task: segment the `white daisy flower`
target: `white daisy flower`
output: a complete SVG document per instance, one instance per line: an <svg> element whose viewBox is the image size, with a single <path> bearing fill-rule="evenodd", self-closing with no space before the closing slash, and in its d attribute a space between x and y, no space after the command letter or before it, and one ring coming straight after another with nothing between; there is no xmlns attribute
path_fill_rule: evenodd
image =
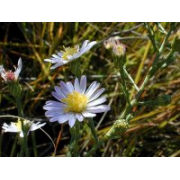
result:
<svg viewBox="0 0 180 180"><path fill-rule="evenodd" d="M12 70L6 71L3 66L0 66L0 71L1 77L6 81L4 82L9 82L16 81L17 80L22 69L22 60L23 59L19 58L18 63L18 65L14 72L10 71Z"/></svg>
<svg viewBox="0 0 180 180"><path fill-rule="evenodd" d="M107 105L101 105L106 101L106 97L100 97L102 93L103 93L105 89L104 88L98 89L100 85L101 84L94 81L86 90L87 80L86 76L82 76L79 83L79 81L77 77L75 80L74 85L70 82L64 83L62 80L60 83L60 88L59 86L55 86L55 92L52 92L52 95L60 102L54 101L47 101L45 106L43 108L48 111L44 114L48 117L51 122L58 121L59 123L63 123L67 121L69 122L70 127L73 127L76 121L77 120L81 122L87 117L95 117L96 113L100 113L105 112L110 110L110 107Z"/></svg>
<svg viewBox="0 0 180 180"><path fill-rule="evenodd" d="M11 132L20 133L20 135L19 133L20 137L24 137L23 131L22 128L22 124L21 119L20 121L19 118L17 123L10 122L12 123L9 125L5 123L4 123L2 127L4 130L4 132ZM34 131L40 128L46 124L47 123L44 123L40 124L40 122L34 123L33 121L25 120L22 122L24 123L24 127L27 131L27 133L28 135L30 131Z"/></svg>
<svg viewBox="0 0 180 180"><path fill-rule="evenodd" d="M46 59L43 61L50 62L53 64L55 64L50 68L53 69L54 69L58 67L68 63L69 62L78 58L85 53L91 49L97 42L95 41L90 42L89 40L85 40L83 43L81 48L80 49L78 45L77 44L74 48L68 47L64 47L64 51L62 51L56 54L53 54L51 58L50 59Z"/></svg>

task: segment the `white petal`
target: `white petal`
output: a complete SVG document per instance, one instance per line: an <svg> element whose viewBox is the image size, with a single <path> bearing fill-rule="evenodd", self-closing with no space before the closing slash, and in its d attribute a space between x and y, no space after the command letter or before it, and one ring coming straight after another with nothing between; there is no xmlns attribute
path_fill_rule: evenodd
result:
<svg viewBox="0 0 180 180"><path fill-rule="evenodd" d="M3 66L1 66L0 73L1 73L1 77L6 81L7 81L6 74L6 72Z"/></svg>
<svg viewBox="0 0 180 180"><path fill-rule="evenodd" d="M58 93L61 98L62 96L61 100L62 99L66 97L62 92L60 87L56 86L54 87L56 88L54 88L57 93Z"/></svg>
<svg viewBox="0 0 180 180"><path fill-rule="evenodd" d="M42 123L41 125L39 121L38 123L32 123L31 127L30 127L29 131L34 131L40 128L46 124L47 123Z"/></svg>
<svg viewBox="0 0 180 180"><path fill-rule="evenodd" d="M52 60L50 59L44 59L45 62L52 62Z"/></svg>
<svg viewBox="0 0 180 180"><path fill-rule="evenodd" d="M69 125L71 128L75 125L76 119L75 115L73 113L69 118Z"/></svg>
<svg viewBox="0 0 180 180"><path fill-rule="evenodd" d="M64 112L63 109L61 112L58 108L58 110L55 110L47 111L45 114L46 117L54 117L59 116L65 113Z"/></svg>
<svg viewBox="0 0 180 180"><path fill-rule="evenodd" d="M4 123L2 127L3 128L5 132L20 132L20 131L16 126L14 123L12 123L9 125L5 123Z"/></svg>
<svg viewBox="0 0 180 180"><path fill-rule="evenodd" d="M105 112L110 110L110 107L107 105L99 105L101 106L90 107L86 109L87 112L94 113L100 113Z"/></svg>
<svg viewBox="0 0 180 180"><path fill-rule="evenodd" d="M71 92L69 90L66 83L62 81L60 81L61 91L66 95Z"/></svg>
<svg viewBox="0 0 180 180"><path fill-rule="evenodd" d="M64 54L61 52L56 53L59 55L57 56L61 56L60 57Z"/></svg>
<svg viewBox="0 0 180 180"><path fill-rule="evenodd" d="M88 103L87 107L89 107L96 106L105 102L106 100L106 98L105 97L101 97L97 99L89 103Z"/></svg>
<svg viewBox="0 0 180 180"><path fill-rule="evenodd" d="M96 41L92 41L94 42L91 42L87 45L84 47L86 48L80 49L80 53L81 55L85 53L91 49L97 42Z"/></svg>
<svg viewBox="0 0 180 180"><path fill-rule="evenodd" d="M97 114L90 113L86 111L87 112L83 112L82 115L85 117L95 117L96 115Z"/></svg>
<svg viewBox="0 0 180 180"><path fill-rule="evenodd" d="M80 123L81 122L82 122L84 118L83 117L81 114L76 113L76 117Z"/></svg>
<svg viewBox="0 0 180 180"><path fill-rule="evenodd" d="M55 58L60 58L58 55L54 54L51 56Z"/></svg>
<svg viewBox="0 0 180 180"><path fill-rule="evenodd" d="M0 67L0 75L3 70L4 69L2 65Z"/></svg>
<svg viewBox="0 0 180 180"><path fill-rule="evenodd" d="M66 107L66 105L60 102L54 101L50 100L52 101L47 101L45 106L59 107Z"/></svg>
<svg viewBox="0 0 180 180"><path fill-rule="evenodd" d="M59 117L60 116L55 116L57 117L53 117L49 118L49 121L52 122L58 121Z"/></svg>
<svg viewBox="0 0 180 180"><path fill-rule="evenodd" d="M86 92L85 94L89 97L91 97L92 94L99 88L100 84L101 83L93 82L89 87Z"/></svg>
<svg viewBox="0 0 180 180"><path fill-rule="evenodd" d="M18 66L15 72L14 71L15 77L17 80L22 69L22 59L20 57L18 61Z"/></svg>
<svg viewBox="0 0 180 180"><path fill-rule="evenodd" d="M80 57L82 55L79 53L79 52L72 55L68 55L67 57L69 61L71 61Z"/></svg>
<svg viewBox="0 0 180 180"><path fill-rule="evenodd" d="M50 69L54 69L63 65L67 63L61 62L59 62L57 63L50 68Z"/></svg>
<svg viewBox="0 0 180 180"><path fill-rule="evenodd" d="M67 114L64 114L60 116L59 115L58 122L61 124L65 122L68 121L70 116L68 112Z"/></svg>
<svg viewBox="0 0 180 180"><path fill-rule="evenodd" d="M70 93L72 93L74 90L74 88L71 82L67 82L66 85L67 83L67 87Z"/></svg>
<svg viewBox="0 0 180 180"><path fill-rule="evenodd" d="M57 93L53 91L52 94L56 99L60 101L60 100L64 98L64 97Z"/></svg>
<svg viewBox="0 0 180 180"><path fill-rule="evenodd" d="M75 91L81 93L81 91L78 78L76 78L74 84Z"/></svg>
<svg viewBox="0 0 180 180"><path fill-rule="evenodd" d="M51 122L53 122L57 121L61 124L69 120L69 114L67 113L68 114L63 114L49 118L50 123Z"/></svg>
<svg viewBox="0 0 180 180"><path fill-rule="evenodd" d="M86 90L87 78L86 76L82 76L80 81L80 85L81 93L83 93L84 94Z"/></svg>
<svg viewBox="0 0 180 180"><path fill-rule="evenodd" d="M58 109L61 110L67 107L68 106L64 104L59 102L54 101L53 100L51 104L51 101L48 101L48 103L45 103L47 104L43 106L43 109L48 110L54 110Z"/></svg>
<svg viewBox="0 0 180 180"><path fill-rule="evenodd" d="M89 42L89 40L85 40L82 45L81 49L84 49L87 45Z"/></svg>
<svg viewBox="0 0 180 180"><path fill-rule="evenodd" d="M92 94L89 100L89 102L90 102L98 98L105 90L105 88L102 88L96 91L96 92Z"/></svg>

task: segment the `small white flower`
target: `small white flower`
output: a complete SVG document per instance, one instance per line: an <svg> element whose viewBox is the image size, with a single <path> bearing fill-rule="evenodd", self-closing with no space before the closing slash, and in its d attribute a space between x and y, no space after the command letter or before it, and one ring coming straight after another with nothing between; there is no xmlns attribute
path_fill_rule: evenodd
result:
<svg viewBox="0 0 180 180"><path fill-rule="evenodd" d="M105 112L110 110L110 107L107 105L100 105L106 101L106 97L100 97L102 93L103 93L105 89L104 88L98 89L100 85L101 84L94 81L91 85L90 85L88 89L86 89L87 80L86 76L82 76L80 82L79 81L77 77L75 80L74 85L70 82L64 83L62 80L60 83L60 88L59 86L55 86L55 92L52 92L52 94L56 99L60 101L61 102L53 101L47 101L45 106L43 108L48 111L44 114L48 117L51 122L58 121L59 123L63 123L67 121L69 122L70 127L73 127L76 121L76 119L81 122L82 122L84 118L89 117L95 117L96 113L100 113Z"/></svg>
<svg viewBox="0 0 180 180"><path fill-rule="evenodd" d="M5 123L4 123L2 127L4 130L4 132L11 132L20 133L20 137L24 137L23 131L22 128L22 124L21 119L20 121L19 118L17 123L10 122L12 123L9 125ZM30 131L34 131L40 128L46 124L47 123L44 123L40 124L40 122L34 123L33 121L25 120L24 119L23 124L24 126L27 131L27 133L28 135Z"/></svg>
<svg viewBox="0 0 180 180"><path fill-rule="evenodd" d="M23 59L19 58L18 63L18 65L14 72L13 73L10 69L10 71L6 71L3 66L0 66L0 71L1 77L6 81L4 82L8 82L17 81L17 80L22 69L22 60Z"/></svg>
<svg viewBox="0 0 180 180"><path fill-rule="evenodd" d="M70 61L74 60L78 58L85 53L91 49L97 42L95 41L89 42L89 40L85 40L83 43L81 48L80 49L78 45L77 45L73 48L69 47L65 48L64 46L64 51L62 51L56 54L53 54L51 58L50 59L46 59L43 61L50 62L53 64L55 64L50 68L53 69L54 69L58 67L68 63Z"/></svg>

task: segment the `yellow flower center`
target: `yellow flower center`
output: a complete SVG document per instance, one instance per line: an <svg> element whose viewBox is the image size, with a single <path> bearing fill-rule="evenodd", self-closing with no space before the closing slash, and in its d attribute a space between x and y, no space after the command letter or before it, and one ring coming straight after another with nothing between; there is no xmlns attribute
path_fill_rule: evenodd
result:
<svg viewBox="0 0 180 180"><path fill-rule="evenodd" d="M22 123L20 119L18 119L17 123L14 123L18 130L22 131ZM30 128L30 125L28 121L27 120L23 120L23 123L25 130Z"/></svg>
<svg viewBox="0 0 180 180"><path fill-rule="evenodd" d="M62 99L63 102L67 104L68 107L66 109L65 108L66 112L71 112L80 113L84 111L86 107L88 102L88 98L84 95L79 93L79 92L74 91L73 93L67 95L67 98Z"/></svg>
<svg viewBox="0 0 180 180"><path fill-rule="evenodd" d="M63 53L62 57L64 60L68 60L68 56L70 55L71 56L78 52L78 46L76 46L73 48L67 47L66 49L64 46L64 51L62 51Z"/></svg>
<svg viewBox="0 0 180 180"><path fill-rule="evenodd" d="M18 122L16 123L14 123L17 128L17 129L21 131L22 129L22 125L20 120L18 118Z"/></svg>

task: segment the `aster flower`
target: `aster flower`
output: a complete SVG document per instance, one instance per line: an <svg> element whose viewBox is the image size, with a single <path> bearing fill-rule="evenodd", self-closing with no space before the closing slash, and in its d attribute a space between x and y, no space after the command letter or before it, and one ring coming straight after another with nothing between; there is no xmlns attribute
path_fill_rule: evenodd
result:
<svg viewBox="0 0 180 180"><path fill-rule="evenodd" d="M22 69L22 60L23 59L19 58L18 63L18 65L14 72L10 71L12 70L6 71L3 66L0 66L0 72L1 76L5 81L6 82L10 82L17 81L17 80Z"/></svg>
<svg viewBox="0 0 180 180"><path fill-rule="evenodd" d="M103 88L99 89L100 85L101 84L94 81L86 90L87 80L86 76L82 76L79 83L79 81L77 77L75 80L74 85L70 82L64 83L66 82L61 81L60 84L60 88L59 86L55 86L55 92L52 92L52 95L60 102L54 101L47 101L45 106L43 108L48 111L44 114L48 117L51 122L58 121L59 123L63 123L67 121L69 122L70 127L73 127L77 119L80 123L81 122L86 118L90 117L91 118L96 116L96 113L100 113L105 112L110 110L110 107L107 105L101 105L106 101L106 97L100 97L102 93L103 93L105 89Z"/></svg>
<svg viewBox="0 0 180 180"><path fill-rule="evenodd" d="M50 68L53 69L54 69L58 67L68 63L69 62L78 58L85 53L91 49L96 43L96 41L94 41L90 42L89 40L85 40L83 43L81 48L80 49L78 45L77 44L74 48L68 47L64 47L64 50L56 54L53 54L51 58L50 59L46 59L43 61L50 62L53 64L55 64Z"/></svg>
<svg viewBox="0 0 180 180"><path fill-rule="evenodd" d="M22 128L22 123L18 118L18 122L16 123L11 122L11 124L9 125L5 123L3 124L2 128L3 128L5 132L11 132L20 133L20 135L19 133L20 137L24 137L23 131ZM34 131L40 128L46 124L47 123L44 123L40 124L40 122L34 123L33 121L25 120L22 122L24 123L24 127L27 131L27 135L28 135L30 131Z"/></svg>

